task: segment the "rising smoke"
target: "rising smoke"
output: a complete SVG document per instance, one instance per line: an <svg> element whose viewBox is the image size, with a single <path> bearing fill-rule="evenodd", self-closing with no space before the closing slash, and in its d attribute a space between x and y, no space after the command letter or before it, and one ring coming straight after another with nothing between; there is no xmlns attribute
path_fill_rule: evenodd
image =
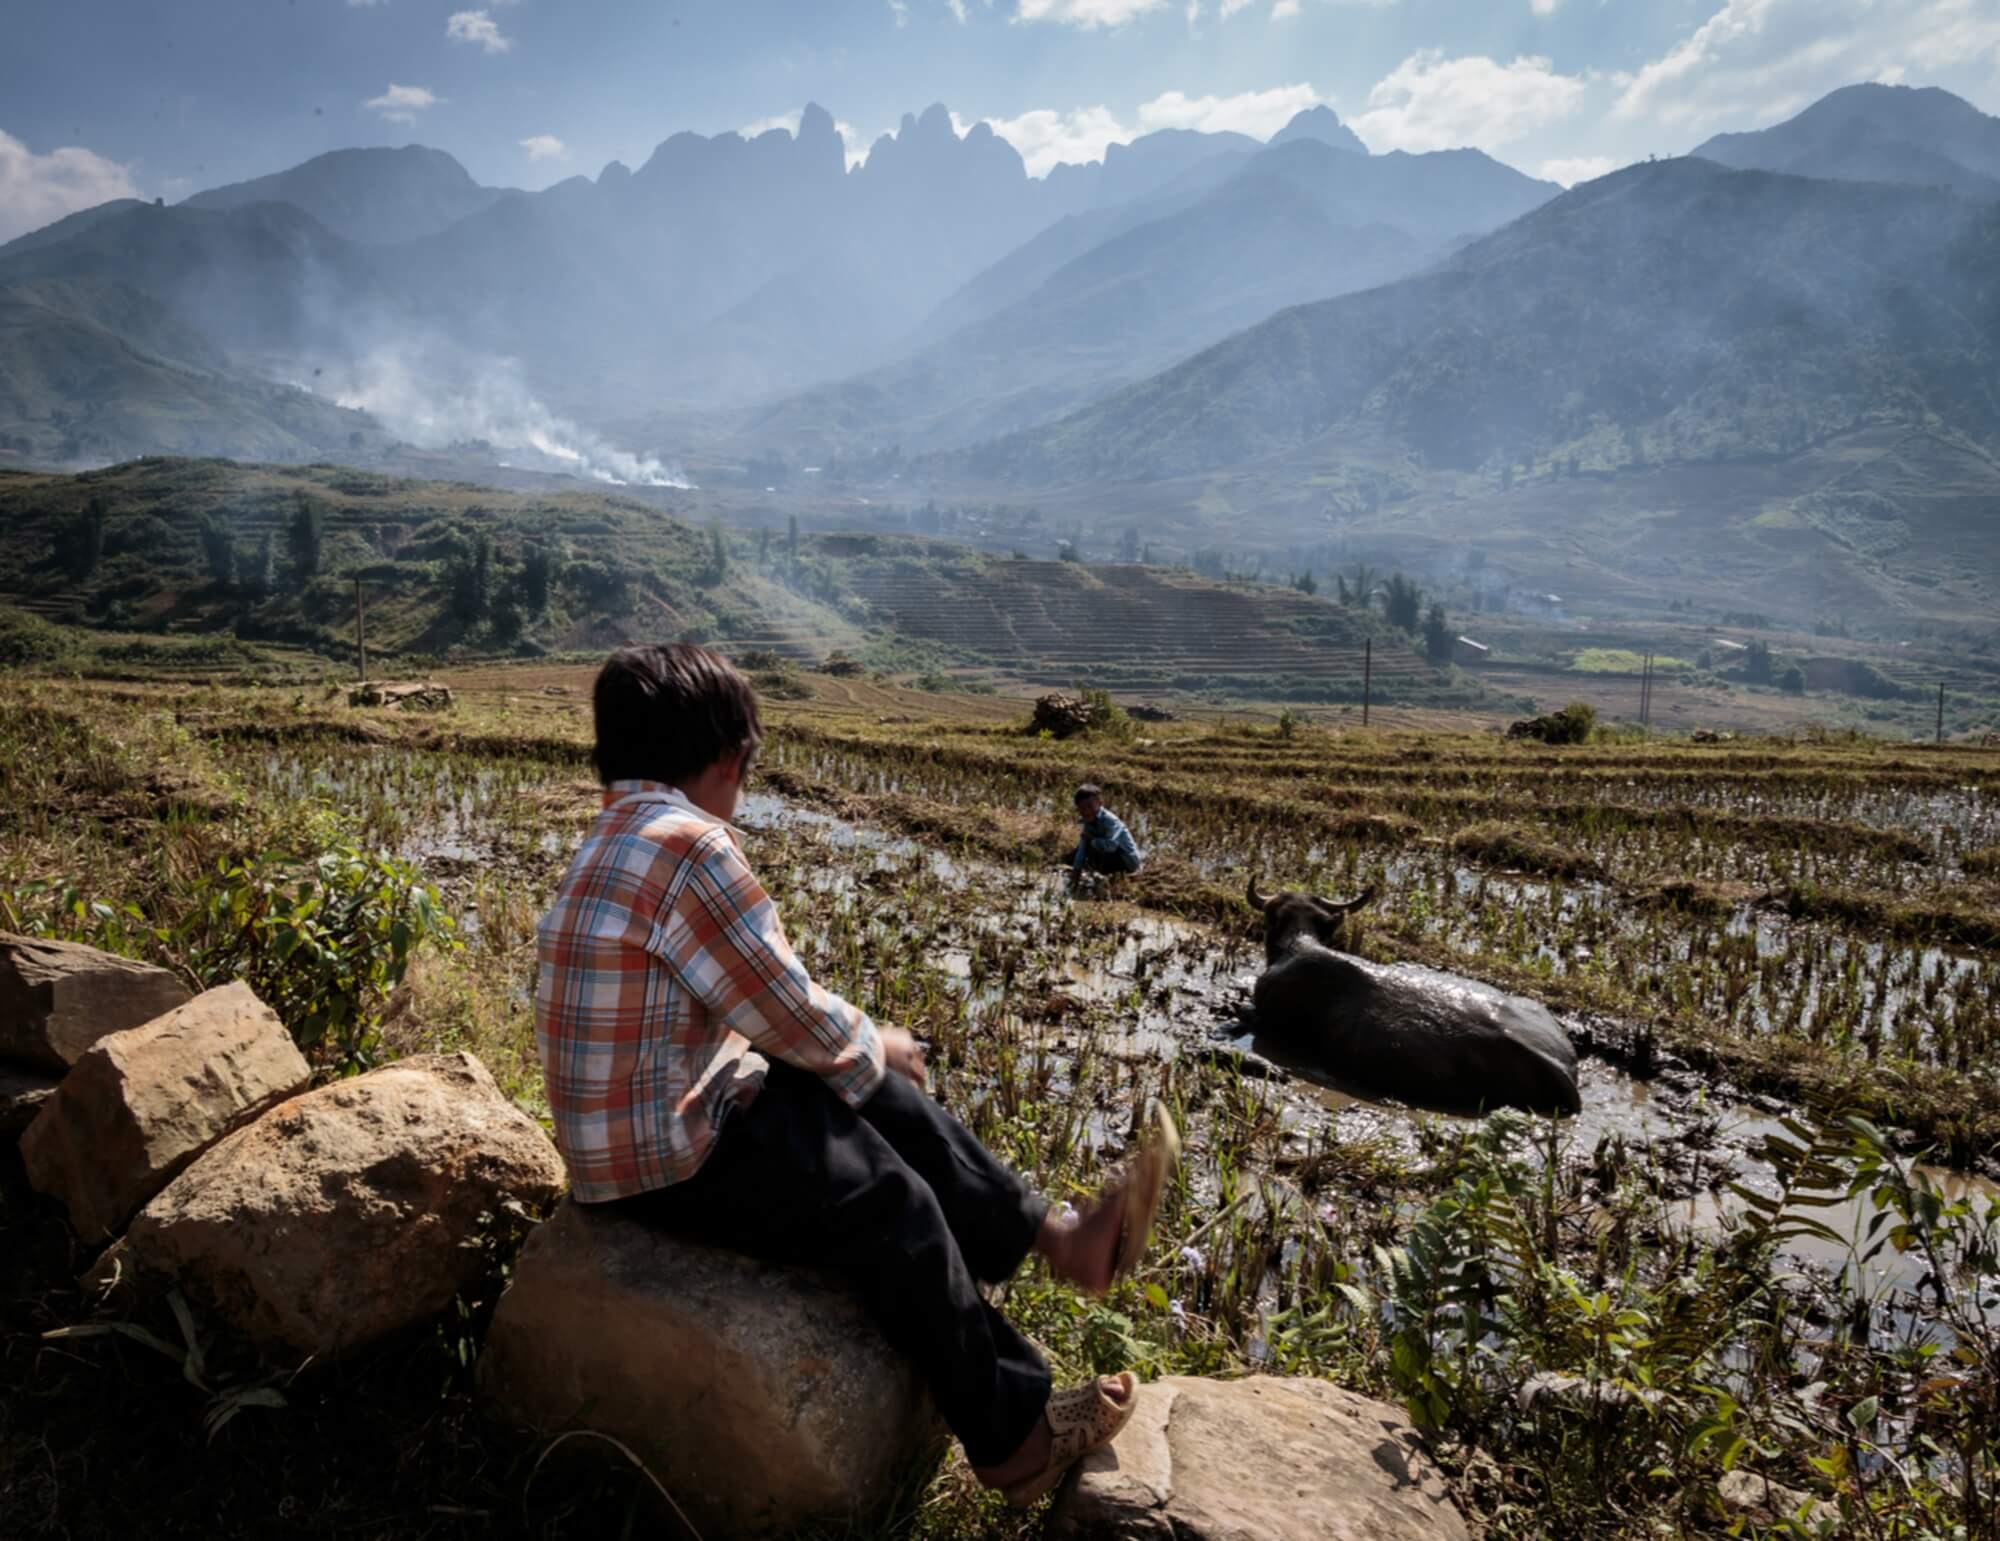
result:
<svg viewBox="0 0 2000 1541"><path fill-rule="evenodd" d="M421 447L438 448L481 442L512 458L504 463L523 468L564 473L607 484L687 489L693 486L678 470L656 459L617 448L592 431L551 411L527 384L517 360L475 355L446 343L421 344L401 341L376 345L353 360L327 368L322 390L341 406L371 412L389 431Z"/></svg>

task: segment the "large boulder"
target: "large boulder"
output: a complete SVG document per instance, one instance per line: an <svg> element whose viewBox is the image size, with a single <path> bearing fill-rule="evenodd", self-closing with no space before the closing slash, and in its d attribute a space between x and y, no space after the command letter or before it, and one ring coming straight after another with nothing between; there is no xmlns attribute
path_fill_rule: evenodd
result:
<svg viewBox="0 0 2000 1541"><path fill-rule="evenodd" d="M503 1240L512 1222L507 1207L543 1210L560 1196L565 1182L561 1158L535 1121L504 1097L478 1059L465 1053L414 1057L295 1097L233 1133L200 1157L142 1209L96 1271L99 1281L125 1277L140 1285L167 1277L264 1344L322 1357L340 1353L435 1313L491 1264L482 1239Z"/></svg>
<svg viewBox="0 0 2000 1541"><path fill-rule="evenodd" d="M62 1073L102 1036L135 1027L187 1002L190 992L176 976L161 968L117 956L83 945L0 932L0 1059Z"/></svg>
<svg viewBox="0 0 2000 1541"><path fill-rule="evenodd" d="M104 1241L187 1164L237 1126L308 1084L311 1071L280 1020L241 982L214 989L140 1026L104 1036L85 1051L21 1137L21 1152L31 1184L62 1201L79 1236L90 1242Z"/></svg>
<svg viewBox="0 0 2000 1541"><path fill-rule="evenodd" d="M890 1347L854 1296L826 1274L761 1263L674 1237L616 1214L568 1201L530 1237L493 1319L479 1368L482 1386L505 1412L545 1435L582 1427L620 1439L641 1457L704 1536L752 1536L821 1523L834 1526L883 1508L916 1466L935 1457L945 1439L915 1368Z"/></svg>
<svg viewBox="0 0 2000 1541"><path fill-rule="evenodd" d="M1047 1533L1058 1541L1418 1541L1464 1541L1469 1532L1400 1410L1319 1381L1259 1377L1227 1382L1178 1377L1143 1386L1133 1419L1111 1445L1082 1461L1056 1502Z"/></svg>

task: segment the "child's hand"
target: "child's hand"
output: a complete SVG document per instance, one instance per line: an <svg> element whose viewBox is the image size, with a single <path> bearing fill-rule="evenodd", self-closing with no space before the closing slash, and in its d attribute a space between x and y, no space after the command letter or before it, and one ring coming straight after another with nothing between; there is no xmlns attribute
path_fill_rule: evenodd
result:
<svg viewBox="0 0 2000 1541"><path fill-rule="evenodd" d="M924 1051L908 1031L898 1028L886 1027L879 1030L884 1049L885 1064L889 1071L903 1075L921 1089L927 1089L927 1066Z"/></svg>

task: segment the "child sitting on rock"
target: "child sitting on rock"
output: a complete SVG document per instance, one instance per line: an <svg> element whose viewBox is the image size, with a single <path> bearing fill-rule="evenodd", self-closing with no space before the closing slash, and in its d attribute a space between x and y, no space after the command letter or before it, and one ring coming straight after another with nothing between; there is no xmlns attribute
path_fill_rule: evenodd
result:
<svg viewBox="0 0 2000 1541"><path fill-rule="evenodd" d="M762 733L750 683L721 656L693 644L620 649L603 667L594 686L595 754L605 802L539 927L536 1035L557 1137L577 1202L608 1205L673 1232L770 1261L833 1267L849 1277L891 1341L916 1362L979 1480L1023 1506L1046 1494L1077 1459L1110 1440L1131 1416L1138 1385L1129 1372L1052 1395L1050 1373L1035 1348L980 1294L1038 1251L1059 1277L1098 1293L1137 1264L1179 1146L1165 1112L1151 1109L1151 1134L1131 1168L1080 1215L1060 1217L927 1094L924 1053L908 1032L877 1023L809 978L729 826Z"/></svg>

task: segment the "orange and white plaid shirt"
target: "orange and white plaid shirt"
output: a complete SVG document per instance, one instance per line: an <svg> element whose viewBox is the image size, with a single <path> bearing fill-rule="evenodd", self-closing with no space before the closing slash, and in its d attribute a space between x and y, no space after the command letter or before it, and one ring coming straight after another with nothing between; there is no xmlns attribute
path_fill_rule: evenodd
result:
<svg viewBox="0 0 2000 1541"><path fill-rule="evenodd" d="M754 1098L772 1056L820 1075L852 1107L871 1097L885 1073L882 1039L865 1013L814 984L787 942L774 905L745 862L733 829L694 806L680 791L651 781L618 781L559 886L555 901L539 925L535 1032L558 1144L579 1201L604 1202L683 1181L695 1174L714 1145L729 1108Z"/></svg>

